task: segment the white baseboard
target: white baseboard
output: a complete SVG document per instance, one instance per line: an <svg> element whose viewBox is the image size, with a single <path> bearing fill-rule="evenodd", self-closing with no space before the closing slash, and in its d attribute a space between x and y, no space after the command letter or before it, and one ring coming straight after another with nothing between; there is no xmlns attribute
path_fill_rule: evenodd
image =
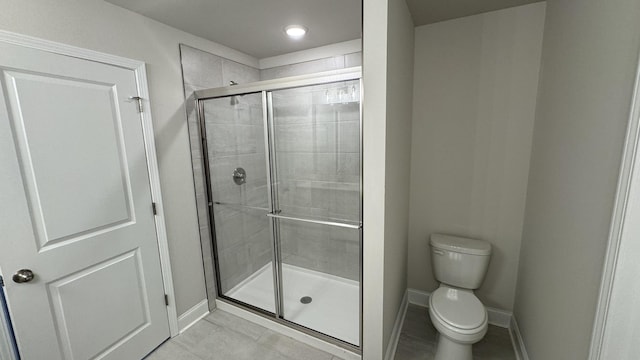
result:
<svg viewBox="0 0 640 360"><path fill-rule="evenodd" d="M516 356L517 360L530 360L526 350L523 339L518 326L516 320L514 316L512 316L511 319L509 331L512 343Z"/></svg>
<svg viewBox="0 0 640 360"><path fill-rule="evenodd" d="M487 307L487 310L490 324L504 328L510 328L512 316L512 312L505 310L498 309ZM409 303L420 306L428 308L428 304L430 293L424 291L413 289L408 289L408 293Z"/></svg>
<svg viewBox="0 0 640 360"><path fill-rule="evenodd" d="M393 360L396 352L401 332L409 303L408 298L408 290L403 297L400 308L397 315L387 348L385 356L385 360Z"/></svg>
<svg viewBox="0 0 640 360"><path fill-rule="evenodd" d="M178 317L178 323L180 334L186 330L194 324L209 314L208 301L206 298L199 303L194 306Z"/></svg>
<svg viewBox="0 0 640 360"><path fill-rule="evenodd" d="M493 325L504 328L509 329L511 324L511 320L514 314L510 311L488 307L487 306L487 310L490 324Z"/></svg>
<svg viewBox="0 0 640 360"><path fill-rule="evenodd" d="M304 333L287 326L281 324L269 319L223 301L216 299L217 310L222 310L269 329L275 331L311 346L331 354L342 359L349 360L361 360L361 356L336 345L331 344L315 337Z"/></svg>
<svg viewBox="0 0 640 360"><path fill-rule="evenodd" d="M407 290L408 294L408 299L410 304L412 304L428 308L428 301L430 294L431 293L427 292L421 290L413 289L410 288Z"/></svg>

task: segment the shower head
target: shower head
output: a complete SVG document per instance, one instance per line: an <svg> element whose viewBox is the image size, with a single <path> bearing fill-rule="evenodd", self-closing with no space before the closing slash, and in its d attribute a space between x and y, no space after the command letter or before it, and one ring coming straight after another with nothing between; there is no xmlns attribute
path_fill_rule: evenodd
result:
<svg viewBox="0 0 640 360"><path fill-rule="evenodd" d="M238 96L231 96L230 99L230 105L233 106L239 104L240 100L239 102ZM233 86L238 85L238 83L232 80L230 81L229 82L229 86Z"/></svg>

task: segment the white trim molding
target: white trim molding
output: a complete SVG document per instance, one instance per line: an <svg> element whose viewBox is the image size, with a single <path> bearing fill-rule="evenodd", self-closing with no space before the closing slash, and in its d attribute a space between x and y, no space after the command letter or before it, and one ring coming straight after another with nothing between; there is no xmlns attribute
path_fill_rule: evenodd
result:
<svg viewBox="0 0 640 360"><path fill-rule="evenodd" d="M524 343L523 338L516 321L515 317L512 316L510 323L509 332L513 348L516 355L517 360L530 360L526 350Z"/></svg>
<svg viewBox="0 0 640 360"><path fill-rule="evenodd" d="M179 334L178 322L175 301L173 280L171 270L168 242L164 217L159 175L152 118L149 103L149 95L145 63L141 61L126 58L33 37L6 31L0 29L0 42L2 42L35 49L61 55L97 62L132 70L136 78L138 94L143 100L143 110L141 117L147 162L150 180L152 199L156 204L157 214L156 219L156 230L161 264L164 289L169 301L167 308L170 333L174 336Z"/></svg>
<svg viewBox="0 0 640 360"><path fill-rule="evenodd" d="M408 291L405 291L405 295L403 297L392 331L384 359L387 360L393 360L397 349L402 328L405 320L409 302L408 299Z"/></svg>
<svg viewBox="0 0 640 360"><path fill-rule="evenodd" d="M0 41L7 43L67 56L103 63L133 70L136 70L143 62L122 57L99 52L69 45L55 42L12 32L0 30Z"/></svg>
<svg viewBox="0 0 640 360"><path fill-rule="evenodd" d="M487 310L489 319L489 324L508 329L511 325L511 321L513 317L513 313L510 311L488 307L487 306Z"/></svg>
<svg viewBox="0 0 640 360"><path fill-rule="evenodd" d="M342 42L314 48L266 58L261 59L258 61L260 70L265 69L310 61L336 56L345 55L362 51L362 39L356 39L348 41Z"/></svg>
<svg viewBox="0 0 640 360"><path fill-rule="evenodd" d="M486 307L488 314L489 320L489 324L504 328L509 328L511 324L511 320L513 316L512 312L505 310L488 307ZM428 304L430 293L421 290L413 289L408 289L408 295L409 303L420 306L428 308Z"/></svg>
<svg viewBox="0 0 640 360"><path fill-rule="evenodd" d="M149 102L148 84L146 74L146 67L144 63L140 63L140 65L134 70L137 78L139 95L142 99L143 105L142 120L148 168L149 172L152 198L156 206L156 213L155 220L159 249L164 288L169 301L167 307L170 332L172 337L179 334L179 330L177 308L175 302L175 293L170 258L163 203L161 191L159 170L155 142L155 138Z"/></svg>
<svg viewBox="0 0 640 360"><path fill-rule="evenodd" d="M637 240L640 236L640 229L637 225L640 208L640 168L637 163L640 151L640 63L637 68L625 141L620 168L615 201L611 221L598 301L592 333L589 360L607 360L607 358L624 358L622 353L614 355L605 351L629 351L632 347L624 350L618 345L612 343L616 336L609 333L614 329L626 328L622 321L628 322L635 320L619 314L636 314L637 304L640 299L637 289L632 288L637 281L625 282L630 279L635 279L640 268L635 256L640 250ZM620 279L621 284L616 284L616 279ZM633 258L624 261L628 255Z"/></svg>
<svg viewBox="0 0 640 360"><path fill-rule="evenodd" d="M425 291L414 289L409 288L407 291L408 293L408 300L410 304L412 304L428 308L428 302L430 294L430 293Z"/></svg>
<svg viewBox="0 0 640 360"><path fill-rule="evenodd" d="M197 322L205 317L210 313L208 305L208 299L205 299L200 302L185 312L178 318L178 323L181 334Z"/></svg>

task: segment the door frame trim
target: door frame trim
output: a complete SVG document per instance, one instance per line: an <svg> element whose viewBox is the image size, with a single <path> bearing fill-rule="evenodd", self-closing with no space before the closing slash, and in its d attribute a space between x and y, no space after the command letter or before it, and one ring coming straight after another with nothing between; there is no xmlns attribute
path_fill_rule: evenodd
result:
<svg viewBox="0 0 640 360"><path fill-rule="evenodd" d="M621 161L614 205L612 213L604 260L599 294L591 337L589 360L604 360L604 350L609 344L610 339L607 329L616 325L615 314L627 312L626 306L630 306L628 303L624 305L613 305L612 300L623 295L614 292L614 284L617 278L625 274L635 274L640 269L640 265L631 265L620 262L621 249L623 245L627 248L637 243L640 232L637 227L631 226L638 216L637 209L640 202L640 198L637 194L640 188L640 128L640 56L637 64L630 106L629 115ZM639 249L637 244L634 249Z"/></svg>
<svg viewBox="0 0 640 360"><path fill-rule="evenodd" d="M140 61L65 44L21 34L0 30L0 42L31 48L52 53L119 67L133 71L136 81L138 96L142 98L143 110L140 115L143 129L143 136L149 176L152 200L156 205L155 227L157 238L164 289L169 299L167 310L170 333L172 337L179 334L178 320L170 258L163 206L153 124L149 103L149 94L145 62Z"/></svg>

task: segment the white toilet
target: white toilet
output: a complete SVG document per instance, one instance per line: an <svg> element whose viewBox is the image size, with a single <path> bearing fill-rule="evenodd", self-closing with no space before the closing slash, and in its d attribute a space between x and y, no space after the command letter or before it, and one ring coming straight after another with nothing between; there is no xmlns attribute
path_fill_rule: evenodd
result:
<svg viewBox="0 0 640 360"><path fill-rule="evenodd" d="M486 309L479 299L474 295L473 290L479 288L483 281L488 267L491 253L491 244L485 241L440 234L432 234L430 240L432 265L436 279L440 282L440 287L429 296L429 313L432 323L439 333L435 360L472 360L472 345L482 339L488 330L488 317Z"/></svg>

